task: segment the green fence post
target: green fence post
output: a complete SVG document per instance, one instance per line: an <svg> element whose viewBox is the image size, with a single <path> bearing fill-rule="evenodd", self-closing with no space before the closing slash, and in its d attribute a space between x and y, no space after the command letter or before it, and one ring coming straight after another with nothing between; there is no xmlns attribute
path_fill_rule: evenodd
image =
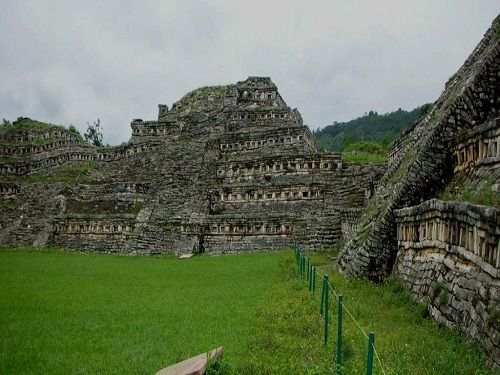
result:
<svg viewBox="0 0 500 375"><path fill-rule="evenodd" d="M314 268L310 262L309 273L309 291L312 291L312 285L314 277L313 268Z"/></svg>
<svg viewBox="0 0 500 375"><path fill-rule="evenodd" d="M328 275L325 275L325 294L324 298L325 302L324 303L324 345L327 346L328 338Z"/></svg>
<svg viewBox="0 0 500 375"><path fill-rule="evenodd" d="M299 274L301 277L302 273L302 256L299 252Z"/></svg>
<svg viewBox="0 0 500 375"><path fill-rule="evenodd" d="M309 265L310 263L309 258L306 258L306 265L305 278L307 282L309 279Z"/></svg>
<svg viewBox="0 0 500 375"><path fill-rule="evenodd" d="M312 265L310 262L309 269L309 277L308 288L310 292L312 289L312 280L313 276L312 271Z"/></svg>
<svg viewBox="0 0 500 375"><path fill-rule="evenodd" d="M307 272L306 270L307 274L306 281L307 281L308 287L309 289L310 279L310 261L308 257L307 260Z"/></svg>
<svg viewBox="0 0 500 375"><path fill-rule="evenodd" d="M306 273L306 258L303 253L302 256L302 277L304 277Z"/></svg>
<svg viewBox="0 0 500 375"><path fill-rule="evenodd" d="M306 274L306 258L303 253L302 256L302 276L303 278Z"/></svg>
<svg viewBox="0 0 500 375"><path fill-rule="evenodd" d="M367 367L366 374L368 375L372 375L373 367L373 358L374 346L375 334L372 332L369 333L368 348L367 363Z"/></svg>
<svg viewBox="0 0 500 375"><path fill-rule="evenodd" d="M313 271L312 287L313 294L314 294L316 286L316 268L317 267L313 266L313 270L312 273Z"/></svg>
<svg viewBox="0 0 500 375"><path fill-rule="evenodd" d="M342 364L342 335L343 313L343 296L339 294L338 301L338 322L337 343L337 374L341 374Z"/></svg>

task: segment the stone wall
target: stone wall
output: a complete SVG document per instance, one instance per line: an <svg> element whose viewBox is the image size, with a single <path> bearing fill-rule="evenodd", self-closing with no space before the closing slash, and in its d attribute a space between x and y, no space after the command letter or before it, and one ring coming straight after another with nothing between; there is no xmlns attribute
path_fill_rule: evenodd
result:
<svg viewBox="0 0 500 375"><path fill-rule="evenodd" d="M267 158L250 158L246 160L236 160L226 164L222 164L218 167L217 174L218 178L223 179L223 182L237 182L253 180L257 178L261 178L272 173L274 175L283 175L310 174L312 171L331 172L342 168L341 154L331 153L333 154L298 154L291 156L286 155L282 156L275 156Z"/></svg>
<svg viewBox="0 0 500 375"><path fill-rule="evenodd" d="M244 217L237 215L227 215L214 218L209 218L210 224L206 227L203 238L203 245L204 251L211 253L225 253L258 250L276 250L290 248L290 239L294 229L294 225L290 218L275 215L264 217Z"/></svg>
<svg viewBox="0 0 500 375"><path fill-rule="evenodd" d="M157 142L142 143L139 145L131 144L131 145L93 149L86 145L82 146L81 142L72 140L65 142L59 141L41 146L34 145L18 147L5 147L0 150L4 155L15 156L25 156L25 158L8 164L0 163L0 174L24 174L51 167L63 165L72 162L95 162L100 161L107 162L148 152L154 152L159 146Z"/></svg>
<svg viewBox="0 0 500 375"><path fill-rule="evenodd" d="M53 246L82 251L133 253L229 252L290 247L291 236L300 237L306 250L328 250L342 239L340 211L349 207L362 208L371 195L385 167L385 163L373 165L343 164L340 154L317 152L311 131L303 123L300 112L287 106L273 82L268 77L251 77L234 85L201 88L187 94L169 109L164 105L159 105L158 121L133 120L131 124L132 136L129 142L120 146L96 148L80 142L64 130L29 121L27 130L12 128L18 131L17 139L1 132L0 145L9 162L0 165L2 180L0 202L4 215L0 219L0 246ZM39 146L41 134L48 144ZM11 138L25 143L9 142Z"/></svg>
<svg viewBox="0 0 500 375"><path fill-rule="evenodd" d="M355 239L345 246L339 257L338 266L348 274L368 277L373 280L381 280L390 274L397 254L396 229L393 210L414 205L434 197L452 178L454 171L453 157L456 135L463 131L468 132L492 121L497 124L495 119L498 115L498 100L500 53L499 36L500 22L496 19L492 26L478 46L457 73L449 80L443 93L426 115L414 124L392 147L390 164L380 181L377 190L367 206L357 227Z"/></svg>
<svg viewBox="0 0 500 375"><path fill-rule="evenodd" d="M469 172L475 169L484 167L489 168L496 168L500 166L500 119L496 118L480 126L473 128L475 129L463 131L457 135L455 139L454 156L454 173L464 171Z"/></svg>
<svg viewBox="0 0 500 375"><path fill-rule="evenodd" d="M35 144L23 145L17 145L14 143L7 146L0 146L0 155L11 156L19 156L32 155L37 153L50 152L56 149L65 148L73 148L80 145L81 141L77 139L70 139L68 140L57 140L51 141L47 143L39 145Z"/></svg>
<svg viewBox="0 0 500 375"><path fill-rule="evenodd" d="M55 154L47 154L45 158L34 160L30 160L24 163L6 164L0 164L0 174L5 175L13 174L14 175L20 175L52 167L59 166L73 162L79 163L92 161L95 160L95 152L68 151Z"/></svg>
<svg viewBox="0 0 500 375"><path fill-rule="evenodd" d="M14 196L20 192L20 186L15 184L9 183L6 184L0 183L0 193L1 195L10 196Z"/></svg>
<svg viewBox="0 0 500 375"><path fill-rule="evenodd" d="M399 252L394 267L394 273L412 293L416 300L428 303L429 314L438 322L449 327L455 327L468 336L482 344L486 349L494 366L500 366L500 209L473 205L461 202L444 202L437 200L429 200L417 206L396 210L397 236Z"/></svg>

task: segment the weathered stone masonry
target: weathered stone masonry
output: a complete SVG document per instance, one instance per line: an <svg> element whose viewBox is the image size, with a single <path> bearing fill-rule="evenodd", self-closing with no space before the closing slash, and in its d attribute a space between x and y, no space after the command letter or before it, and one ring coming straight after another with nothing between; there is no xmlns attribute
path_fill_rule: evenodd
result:
<svg viewBox="0 0 500 375"><path fill-rule="evenodd" d="M471 170L483 167L496 168L500 166L500 128L499 119L497 118L475 128L471 131L465 131L457 135L455 140L454 163L455 166L454 171L456 173L465 170Z"/></svg>
<svg viewBox="0 0 500 375"><path fill-rule="evenodd" d="M15 157L10 164L0 165L0 170L7 180L1 194L10 199L0 223L0 246L56 246L72 250L129 253L229 252L266 249L282 249L290 246L292 235L301 240L305 249L325 250L339 243L354 217L344 214L354 207L362 207L373 193L385 164L369 165L343 164L340 154L317 152L311 132L303 123L299 111L288 107L269 78L252 77L234 85L194 90L170 108L160 104L157 121L132 120L132 136L130 142L118 147L94 148L82 143L72 135L67 138L64 130L27 131L15 139L25 143L17 145L7 140L0 152ZM90 162L85 181L77 183L42 183L22 183L35 172L50 175L54 167L77 165ZM49 143L42 146L35 144L43 138Z"/></svg>
<svg viewBox="0 0 500 375"><path fill-rule="evenodd" d="M425 117L406 130L389 148L389 166L356 227L352 238L343 249L337 265L348 274L365 276L378 281L392 273L409 288L415 299L428 303L429 314L440 323L456 327L466 335L482 344L489 355L491 366L500 366L499 332L500 328L499 257L499 207L486 207L463 202L442 202L431 199L453 181L461 181L463 191L486 190L485 194L492 194L498 189L499 143L499 109L500 23L498 17L491 28L460 70L449 80L443 93ZM454 189L462 188L453 184Z"/></svg>
<svg viewBox="0 0 500 375"><path fill-rule="evenodd" d="M394 273L414 295L416 300L428 302L430 315L439 322L449 327L455 327L482 344L489 353L493 365L500 365L500 327L496 319L500 313L500 209L473 205L461 202L444 202L436 200L429 200L417 206L396 210L395 214L397 226L399 252L394 267Z"/></svg>
<svg viewBox="0 0 500 375"><path fill-rule="evenodd" d="M397 254L396 229L394 218L394 210L420 203L435 196L450 180L453 175L455 167L453 162L456 143L456 134L467 133L491 121L498 125L498 101L500 50L498 34L496 30L499 26L497 21L461 69L449 81L445 90L428 114L407 131L389 152L392 156L388 169L380 181L378 189L357 229L356 239L348 244L344 249L339 260L339 266L349 274L366 276L376 280L382 279L390 273Z"/></svg>

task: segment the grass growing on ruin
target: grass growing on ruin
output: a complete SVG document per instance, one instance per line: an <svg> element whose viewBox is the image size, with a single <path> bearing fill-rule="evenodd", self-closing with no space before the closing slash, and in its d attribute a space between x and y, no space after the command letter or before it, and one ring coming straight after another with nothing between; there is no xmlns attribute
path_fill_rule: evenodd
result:
<svg viewBox="0 0 500 375"><path fill-rule="evenodd" d="M473 204L491 206L500 208L500 193L497 182L500 178L500 170L492 170L487 178L474 178L470 179L468 176L460 174L455 175L449 184L440 192L439 196L440 200L449 201L455 200L468 202Z"/></svg>
<svg viewBox="0 0 500 375"><path fill-rule="evenodd" d="M165 366L220 345L225 346L225 354L219 366L208 373L221 374L333 374L336 338L335 313L330 326L330 343L326 349L322 344L323 323L319 313L319 291L312 297L305 282L297 277L292 252L197 257L184 262L169 256L137 257L66 253L55 251L0 251L0 373L121 373L150 374ZM344 295L346 305L366 332L376 331L376 346L387 374L492 374L484 368L483 355L451 331L441 328L424 316L422 307L410 301L407 293L394 280L382 285L375 285L365 280L348 281L338 274L331 274L331 284ZM345 374L364 373L367 342L345 313L344 328L344 342ZM315 254L312 258L315 264L325 264L324 256ZM377 367L374 374L382 374ZM331 268L325 265L322 272Z"/></svg>
<svg viewBox="0 0 500 375"><path fill-rule="evenodd" d="M278 276L279 254L271 253L213 257L203 256L183 261L168 256L156 257L128 257L58 252L0 251L0 373L61 373L151 374L165 366L222 345L226 348L225 357L229 360L245 357L246 341L253 333L257 306L261 303L263 292L273 284Z"/></svg>
<svg viewBox="0 0 500 375"><path fill-rule="evenodd" d="M49 130L68 130L62 126L45 123L27 118L18 118L17 120L11 123L4 124L3 126L0 126L0 133L14 134L19 133L23 133L27 131L42 132Z"/></svg>
<svg viewBox="0 0 500 375"><path fill-rule="evenodd" d="M45 184L60 183L89 183L91 180L90 176L95 169L95 163L90 161L75 165L55 167L48 170L31 174L26 177L26 181L29 183L47 183Z"/></svg>

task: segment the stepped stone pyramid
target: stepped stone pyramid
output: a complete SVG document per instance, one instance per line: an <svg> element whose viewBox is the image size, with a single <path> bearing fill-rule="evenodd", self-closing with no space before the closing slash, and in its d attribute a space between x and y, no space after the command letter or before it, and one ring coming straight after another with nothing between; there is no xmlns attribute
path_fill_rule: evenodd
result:
<svg viewBox="0 0 500 375"><path fill-rule="evenodd" d="M265 249L283 249L291 246L292 234L308 250L329 250L347 236L360 211L373 192L385 165L344 164L339 153L318 152L310 130L304 125L299 110L288 107L269 77L251 77L244 81L225 86L200 88L188 94L171 107L160 105L158 119L154 121L132 120L132 137L127 144L117 147L95 148L87 145L65 129L23 119L1 131L0 164L3 212L0 224L0 246L50 246L79 251L130 253L152 253L232 252Z"/></svg>

